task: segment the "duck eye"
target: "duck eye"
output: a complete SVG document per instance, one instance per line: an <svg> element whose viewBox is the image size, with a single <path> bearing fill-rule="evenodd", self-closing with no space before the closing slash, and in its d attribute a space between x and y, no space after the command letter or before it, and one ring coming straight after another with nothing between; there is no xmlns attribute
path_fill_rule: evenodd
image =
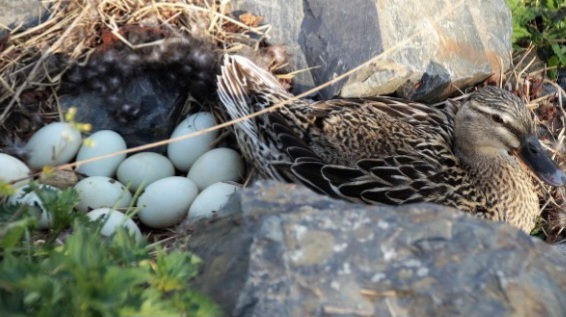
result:
<svg viewBox="0 0 566 317"><path fill-rule="evenodd" d="M503 124L504 122L504 121L501 116L497 115L498 114L493 114L492 116L492 120L496 122L496 123Z"/></svg>

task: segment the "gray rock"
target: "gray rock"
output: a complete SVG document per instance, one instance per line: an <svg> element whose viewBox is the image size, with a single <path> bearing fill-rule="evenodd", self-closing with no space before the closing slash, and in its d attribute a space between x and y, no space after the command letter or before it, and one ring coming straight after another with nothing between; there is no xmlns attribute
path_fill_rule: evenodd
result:
<svg viewBox="0 0 566 317"><path fill-rule="evenodd" d="M15 27L21 23L26 27L32 27L39 24L44 20L46 20L48 11L39 0L20 0L16 1L12 0L0 0L0 25L11 27Z"/></svg>
<svg viewBox="0 0 566 317"><path fill-rule="evenodd" d="M203 272L191 285L213 297L230 316L465 316L566 316L566 259L551 247L505 224L483 221L441 206L423 204L397 207L370 207L333 200L296 185L263 182L243 191L230 205L234 213L196 226L189 248L204 260Z"/></svg>
<svg viewBox="0 0 566 317"><path fill-rule="evenodd" d="M511 42L512 26L510 12L504 0L484 0L469 2L462 1L436 0L424 3L419 0L384 1L354 0L347 3L340 0L234 0L235 12L247 11L264 17L265 22L272 25L271 41L288 46L293 55L292 70L320 67L308 73L303 73L295 79L295 92L299 93L330 80L384 52L381 57L343 82L322 90L321 96L327 98L339 93L343 96L369 96L397 92L404 97L427 101L432 101L444 98L455 90L481 81L502 68L507 69L511 64Z"/></svg>
<svg viewBox="0 0 566 317"><path fill-rule="evenodd" d="M562 243L554 245L554 248L564 256L566 256L566 243Z"/></svg>

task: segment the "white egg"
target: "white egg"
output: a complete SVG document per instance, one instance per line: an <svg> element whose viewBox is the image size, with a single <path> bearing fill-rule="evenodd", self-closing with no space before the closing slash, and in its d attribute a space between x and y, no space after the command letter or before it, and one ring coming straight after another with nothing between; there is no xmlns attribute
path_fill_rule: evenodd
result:
<svg viewBox="0 0 566 317"><path fill-rule="evenodd" d="M125 160L118 166L117 175L117 179L123 184L129 187L130 191L134 192L141 188L145 187L157 180L174 175L175 172L173 164L164 156L160 154L151 152L143 152L132 155Z"/></svg>
<svg viewBox="0 0 566 317"><path fill-rule="evenodd" d="M101 234L105 236L110 236L114 234L117 229L121 226L127 229L129 232L134 234L136 240L139 241L142 239L142 235L140 229L133 220L123 213L113 209L109 208L100 208L91 211L86 214L91 221L95 221L102 218L103 225L101 229Z"/></svg>
<svg viewBox="0 0 566 317"><path fill-rule="evenodd" d="M110 130L101 130L88 137L90 144L83 144L80 148L77 155L76 161L80 161L116 152L119 152L127 149L126 143L122 136L115 132ZM127 157L125 153L88 163L82 164L77 168L77 171L89 176L102 176L113 177L119 164Z"/></svg>
<svg viewBox="0 0 566 317"><path fill-rule="evenodd" d="M165 228L179 223L186 217L188 209L199 192L196 186L189 178L178 177L169 177L158 180L147 187L137 200L137 206L140 210L138 214L140 221L149 227L154 228Z"/></svg>
<svg viewBox="0 0 566 317"><path fill-rule="evenodd" d="M29 166L33 169L39 169L47 165L52 166L70 162L76 154L81 144L81 134L77 129L67 122L56 122L47 125L38 130L30 139L26 145L26 149L30 152L29 161Z"/></svg>
<svg viewBox="0 0 566 317"><path fill-rule="evenodd" d="M216 148L207 152L197 159L191 168L187 176L188 178L192 179L201 191L212 184L222 181L238 181L243 177L244 171L244 162L241 156L234 150L227 148Z"/></svg>
<svg viewBox="0 0 566 317"><path fill-rule="evenodd" d="M218 135L218 131L216 130L204 134L168 144L167 153L170 160L172 161L176 168L182 171L188 171L197 158L212 148L212 144ZM171 136L173 138L193 133L197 131L212 127L216 125L213 114L208 112L200 112L189 116L176 127Z"/></svg>
<svg viewBox="0 0 566 317"><path fill-rule="evenodd" d="M27 193L24 191L29 190L29 186L25 186L19 188L8 200L9 203L15 203L26 204L30 206L30 212L38 217L39 220L38 225L40 229L46 229L50 227L52 223L52 214L48 211L44 207L43 203L37 194L33 191ZM56 192L60 192L60 190L52 186L46 185L39 185L40 188L50 190Z"/></svg>
<svg viewBox="0 0 566 317"><path fill-rule="evenodd" d="M82 211L87 211L104 207L111 207L115 209L124 208L128 207L132 198L132 194L125 187L125 186L116 180L105 176L94 176L83 179L73 187L78 192L79 198L79 202L76 208Z"/></svg>
<svg viewBox="0 0 566 317"><path fill-rule="evenodd" d="M22 162L16 158L6 154L0 153L0 179L2 182L9 183L15 180L21 179L26 177L30 174L30 169ZM13 184L14 188L20 187L28 183L28 180L23 180Z"/></svg>
<svg viewBox="0 0 566 317"><path fill-rule="evenodd" d="M227 203L232 194L239 190L239 186L227 183L219 182L208 187L198 195L192 204L189 210L188 217L190 223L194 222L201 219L211 217Z"/></svg>

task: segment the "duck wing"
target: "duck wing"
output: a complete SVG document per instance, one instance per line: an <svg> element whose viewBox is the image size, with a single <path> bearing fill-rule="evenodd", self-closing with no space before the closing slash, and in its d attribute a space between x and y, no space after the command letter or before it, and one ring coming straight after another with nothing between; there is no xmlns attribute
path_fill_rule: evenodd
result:
<svg viewBox="0 0 566 317"><path fill-rule="evenodd" d="M363 159L377 158L401 155L406 152L417 154L432 164L441 156L448 156L453 155L452 149L454 116L457 110L457 104L449 103L444 104L440 107L435 107L391 97L374 97L372 98L358 98L340 99L317 102L309 106L306 117L309 123L301 137L306 140L311 148L322 157L325 162L350 166ZM294 111L293 106L287 111Z"/></svg>
<svg viewBox="0 0 566 317"><path fill-rule="evenodd" d="M456 157L452 151L453 124L458 105L449 103L442 107L435 107L388 97L336 99L312 103L297 99L282 107L272 108L282 102L287 102L293 97L281 86L273 76L243 57L227 55L218 80L219 96L230 117L239 121L234 128L240 147L248 160L265 176L285 181L302 183L319 192L353 201L393 204L435 200L427 198L445 196L452 191L452 183L447 182L454 174L453 168L458 172ZM253 112L264 112L252 118Z"/></svg>

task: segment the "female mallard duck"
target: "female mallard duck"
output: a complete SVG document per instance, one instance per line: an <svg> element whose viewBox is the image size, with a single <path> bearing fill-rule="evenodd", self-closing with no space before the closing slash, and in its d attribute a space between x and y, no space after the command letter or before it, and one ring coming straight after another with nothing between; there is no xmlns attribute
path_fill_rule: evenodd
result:
<svg viewBox="0 0 566 317"><path fill-rule="evenodd" d="M535 134L535 124L525 104L510 92L493 87L484 87L477 91L466 101L459 105L447 103L442 109L400 99L384 97L346 99L312 102L301 100L235 125L235 133L244 155L259 171L263 176L286 181L302 183L319 192L352 201L373 204L399 204L419 202L432 202L454 207L487 219L507 222L528 232L534 227L539 210L539 203L531 172L551 186L563 186L566 182L566 176L545 152ZM292 98L273 76L244 57L226 55L218 81L218 90L220 99L231 119L237 119Z"/></svg>

